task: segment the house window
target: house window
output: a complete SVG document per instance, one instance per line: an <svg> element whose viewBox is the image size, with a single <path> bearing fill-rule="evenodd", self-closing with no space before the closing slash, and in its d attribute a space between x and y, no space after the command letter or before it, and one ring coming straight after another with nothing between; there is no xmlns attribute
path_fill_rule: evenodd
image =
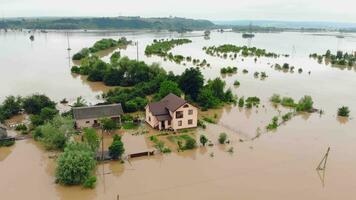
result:
<svg viewBox="0 0 356 200"><path fill-rule="evenodd" d="M151 117L149 117L149 121L151 121Z"/></svg>
<svg viewBox="0 0 356 200"><path fill-rule="evenodd" d="M191 110L188 110L188 114L191 115L193 114L193 109L189 109Z"/></svg>
<svg viewBox="0 0 356 200"><path fill-rule="evenodd" d="M90 122L91 121L86 121L86 124L89 124Z"/></svg>
<svg viewBox="0 0 356 200"><path fill-rule="evenodd" d="M177 111L176 114L176 118L178 119L183 118L183 111Z"/></svg>
<svg viewBox="0 0 356 200"><path fill-rule="evenodd" d="M178 126L182 126L182 121L180 119L178 122Z"/></svg>
<svg viewBox="0 0 356 200"><path fill-rule="evenodd" d="M191 125L193 124L193 120L191 118L189 121L188 119L188 124Z"/></svg>
<svg viewBox="0 0 356 200"><path fill-rule="evenodd" d="M182 107L184 108L188 108L190 106L187 104Z"/></svg>
<svg viewBox="0 0 356 200"><path fill-rule="evenodd" d="M171 125L171 121L169 119L168 124L169 125Z"/></svg>

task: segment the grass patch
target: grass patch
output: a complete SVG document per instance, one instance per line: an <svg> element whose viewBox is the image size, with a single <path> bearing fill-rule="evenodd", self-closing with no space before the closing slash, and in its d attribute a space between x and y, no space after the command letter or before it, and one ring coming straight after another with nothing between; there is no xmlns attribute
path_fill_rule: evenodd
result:
<svg viewBox="0 0 356 200"><path fill-rule="evenodd" d="M122 125L123 129L129 130L130 129L137 129L138 127L138 125L133 122L127 122Z"/></svg>

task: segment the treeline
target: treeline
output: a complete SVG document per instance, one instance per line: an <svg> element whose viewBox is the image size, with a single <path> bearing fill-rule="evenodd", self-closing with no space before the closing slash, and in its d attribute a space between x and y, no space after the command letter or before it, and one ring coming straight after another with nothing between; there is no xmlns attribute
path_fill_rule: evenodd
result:
<svg viewBox="0 0 356 200"><path fill-rule="evenodd" d="M203 50L209 55L218 57L225 58L225 59L229 57L232 59L237 59L238 55L246 56L267 57L271 57L276 58L280 56L281 55L275 54L277 53L268 52L264 49L260 49L255 47L239 46L234 45L230 44L225 44L223 45L217 46L203 47ZM288 57L288 55L284 55L282 56Z"/></svg>
<svg viewBox="0 0 356 200"><path fill-rule="evenodd" d="M210 64L204 59L202 60L193 58L190 56L184 57L186 56L180 55L174 55L170 52L174 47L185 44L191 43L192 41L188 39L176 39L166 40L163 39L159 40L155 40L154 39L153 44L146 46L145 53L148 56L152 55L156 55L162 57L166 60L172 61L180 65L183 61L190 62L194 65L201 67L208 66L209 68Z"/></svg>
<svg viewBox="0 0 356 200"><path fill-rule="evenodd" d="M31 115L31 121L33 120L33 116L36 116L34 120L35 121L40 124L46 120L45 118L53 113L58 113L54 106L57 105L46 96L38 94L35 94L30 96L24 97L20 97L10 96L6 97L2 104L0 104L0 123L10 118L23 112L27 113L27 114Z"/></svg>
<svg viewBox="0 0 356 200"><path fill-rule="evenodd" d="M180 75L174 75L172 72L166 73L163 69L158 71L158 74L148 81L137 84L131 88L116 88L103 95L107 102L112 103L122 103L125 112L133 112L139 110L143 110L147 103L147 99L142 97L153 96L155 101L158 100L171 93L175 94L179 96L185 94L186 99L192 103L199 105L203 109L215 108L220 106L225 103L232 103L236 102L236 98L230 89L225 90L226 83L219 78L212 80L208 80L207 84L204 84L204 77L199 68L188 68Z"/></svg>
<svg viewBox="0 0 356 200"><path fill-rule="evenodd" d="M116 41L116 40L110 38L108 39L102 39L96 42L95 42L93 46L88 48L84 48L77 53L73 55L72 59L75 60L80 60L84 58L89 56L91 52L93 54L99 51L105 50L110 48L119 47L125 47L130 44L132 43L132 41L128 41L125 37L121 37L120 39Z"/></svg>
<svg viewBox="0 0 356 200"><path fill-rule="evenodd" d="M337 51L336 55L331 53L330 49L329 51L328 49L325 54L321 55L316 54L318 53L310 54L310 56L311 58L318 59L318 62L323 62L321 61L325 60L325 62L331 62L331 64L336 65L334 64L343 66L347 65L351 67L355 65L356 61L356 53L353 54L345 53L342 51Z"/></svg>
<svg viewBox="0 0 356 200"><path fill-rule="evenodd" d="M213 28L215 25L211 22L207 20L198 20L183 18L152 18L130 17L103 17L101 18L35 18L9 19L0 23L0 28L34 29L103 29L145 29L166 30L177 31L181 32L199 29L204 29Z"/></svg>

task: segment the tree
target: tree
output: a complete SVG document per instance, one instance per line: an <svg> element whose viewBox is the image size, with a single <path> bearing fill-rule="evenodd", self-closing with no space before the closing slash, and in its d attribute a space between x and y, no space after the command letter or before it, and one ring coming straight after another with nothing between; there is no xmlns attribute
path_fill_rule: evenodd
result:
<svg viewBox="0 0 356 200"><path fill-rule="evenodd" d="M238 102L238 106L241 108L244 107L245 101L244 102L244 97L241 97Z"/></svg>
<svg viewBox="0 0 356 200"><path fill-rule="evenodd" d="M297 105L296 109L297 111L301 111L310 112L313 108L313 101L311 97L309 96L303 96L305 97L301 98Z"/></svg>
<svg viewBox="0 0 356 200"><path fill-rule="evenodd" d="M59 157L57 161L57 166L55 175L56 177L56 182L67 185L75 185L82 184L89 178L93 171L95 167L96 163L94 159L94 155L90 148L87 144L74 142L68 144L64 151Z"/></svg>
<svg viewBox="0 0 356 200"><path fill-rule="evenodd" d="M199 68L188 68L190 69L186 69L181 76L179 81L179 85L180 87L186 95L189 95L192 99L193 100L197 100L198 95L200 91L203 87L204 83L204 78Z"/></svg>
<svg viewBox="0 0 356 200"><path fill-rule="evenodd" d="M121 141L121 137L117 135L114 135L112 144L111 145L109 148L109 155L110 155L112 159L116 159L121 158L121 157L124 152L125 151L123 142Z"/></svg>
<svg viewBox="0 0 356 200"><path fill-rule="evenodd" d="M83 131L83 138L85 143L88 144L93 152L96 152L99 147L100 143L99 138L97 134L95 129L91 128L85 128Z"/></svg>
<svg viewBox="0 0 356 200"><path fill-rule="evenodd" d="M24 97L23 104L23 108L26 112L28 114L38 114L40 113L42 109L46 107L55 109L55 105L57 105L46 96L44 95L36 94L25 98Z"/></svg>
<svg viewBox="0 0 356 200"><path fill-rule="evenodd" d="M56 115L52 120L47 122L43 125L36 128L33 134L34 138L41 141L47 149L54 150L63 150L66 144L69 139L75 132L74 128L74 123L72 119L67 117L63 117ZM37 115L32 115L35 116Z"/></svg>
<svg viewBox="0 0 356 200"><path fill-rule="evenodd" d="M217 78L213 80L209 80L207 86L209 88L210 88L214 96L221 100L224 100L225 96L224 90L226 83L219 78Z"/></svg>
<svg viewBox="0 0 356 200"><path fill-rule="evenodd" d="M171 93L177 95L177 96L181 96L182 92L179 87L177 83L172 81L166 80L167 81L163 81L160 85L160 88L158 94L158 98L161 99L165 97L166 96Z"/></svg>
<svg viewBox="0 0 356 200"><path fill-rule="evenodd" d="M202 89L198 96L197 100L200 106L201 106L205 109L213 108L217 107L220 103L220 100L214 95L212 90L206 87Z"/></svg>
<svg viewBox="0 0 356 200"><path fill-rule="evenodd" d="M344 106L342 106L342 107L338 109L338 116L345 117L349 117L349 115L350 111L348 107Z"/></svg>
<svg viewBox="0 0 356 200"><path fill-rule="evenodd" d="M117 63L121 56L121 55L119 51L117 51L113 53L110 58L110 61L113 65L113 63Z"/></svg>
<svg viewBox="0 0 356 200"><path fill-rule="evenodd" d="M220 144L224 144L227 138L227 134L225 133L221 133L219 136L218 140Z"/></svg>
<svg viewBox="0 0 356 200"><path fill-rule="evenodd" d="M4 101L1 107L3 113L5 113L10 117L16 115L20 112L22 107L21 108L21 104L22 102L21 97L8 96Z"/></svg>
<svg viewBox="0 0 356 200"><path fill-rule="evenodd" d="M207 137L205 135L201 135L200 138L200 142L204 147L205 145L208 141Z"/></svg>
<svg viewBox="0 0 356 200"><path fill-rule="evenodd" d="M108 118L104 118L99 121L101 121L103 130L108 131L110 131L118 129L118 125L116 121L112 119Z"/></svg>
<svg viewBox="0 0 356 200"><path fill-rule="evenodd" d="M74 102L73 107L83 107L87 106L87 104L85 100L82 96L80 96L76 98L76 102Z"/></svg>

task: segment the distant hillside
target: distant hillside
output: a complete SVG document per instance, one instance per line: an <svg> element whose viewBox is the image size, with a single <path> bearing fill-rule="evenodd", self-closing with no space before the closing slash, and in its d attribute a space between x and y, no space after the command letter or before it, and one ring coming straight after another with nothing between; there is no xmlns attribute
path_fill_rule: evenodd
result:
<svg viewBox="0 0 356 200"><path fill-rule="evenodd" d="M93 29L148 29L182 31L202 29L208 29L213 28L215 24L207 20L198 20L183 18L152 18L130 17L105 17L101 18L20 18L8 19L4 21L0 22L0 28L12 28L35 29L86 29L90 30Z"/></svg>

